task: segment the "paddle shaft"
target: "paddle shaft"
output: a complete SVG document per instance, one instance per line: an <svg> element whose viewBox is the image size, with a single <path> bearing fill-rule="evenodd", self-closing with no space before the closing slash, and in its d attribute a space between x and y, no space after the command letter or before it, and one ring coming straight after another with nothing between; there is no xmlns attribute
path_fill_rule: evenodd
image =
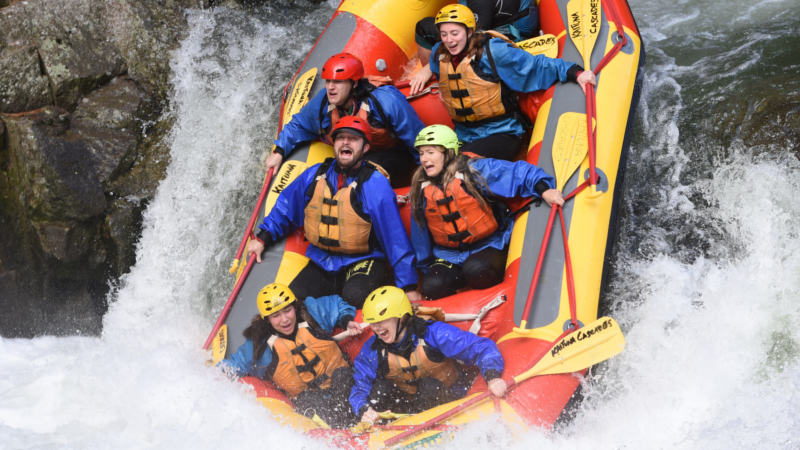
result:
<svg viewBox="0 0 800 450"><path fill-rule="evenodd" d="M219 329L225 321L232 307L235 300L256 260L256 254L250 253L248 261L242 273L238 279L222 311L204 345L202 349L207 350L209 347Z"/></svg>
<svg viewBox="0 0 800 450"><path fill-rule="evenodd" d="M260 194L250 218L239 246L233 262L229 270L230 273L234 273L237 269L249 236L252 231L258 216L260 209L263 204L268 192L269 187L274 173L274 168L270 168L266 175Z"/></svg>

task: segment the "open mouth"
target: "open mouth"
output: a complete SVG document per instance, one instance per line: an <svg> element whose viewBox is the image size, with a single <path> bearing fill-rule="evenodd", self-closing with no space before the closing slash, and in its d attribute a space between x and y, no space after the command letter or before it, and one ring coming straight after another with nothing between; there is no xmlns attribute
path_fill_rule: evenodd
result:
<svg viewBox="0 0 800 450"><path fill-rule="evenodd" d="M389 331L387 330L383 330L376 333L381 340L388 341L389 339Z"/></svg>

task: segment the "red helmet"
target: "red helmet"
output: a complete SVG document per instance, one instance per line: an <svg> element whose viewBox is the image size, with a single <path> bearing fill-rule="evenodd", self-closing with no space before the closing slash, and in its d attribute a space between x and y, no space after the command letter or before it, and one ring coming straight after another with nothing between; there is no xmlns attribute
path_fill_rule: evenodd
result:
<svg viewBox="0 0 800 450"><path fill-rule="evenodd" d="M322 69L322 78L326 80L351 80L355 82L359 81L364 75L364 70L362 62L356 57L349 53L339 53L329 58L324 65Z"/></svg>
<svg viewBox="0 0 800 450"><path fill-rule="evenodd" d="M333 128L331 135L334 141L339 130L346 129L353 131L360 135L369 143L371 139L371 135L370 126L361 118L354 116L345 116L338 121Z"/></svg>

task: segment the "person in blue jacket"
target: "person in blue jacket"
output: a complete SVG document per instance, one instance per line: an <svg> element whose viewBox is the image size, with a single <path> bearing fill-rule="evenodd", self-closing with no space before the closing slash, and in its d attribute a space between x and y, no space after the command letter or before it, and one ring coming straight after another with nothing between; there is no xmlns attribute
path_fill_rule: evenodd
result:
<svg viewBox="0 0 800 450"><path fill-rule="evenodd" d="M329 58L322 68L321 76L325 81L325 88L312 98L283 128L274 142L275 146L266 163L267 170L273 167L277 170L283 160L300 144L320 139L332 145L331 133L340 119L348 115L357 116L368 123L372 137L371 148L365 159L381 165L390 175L392 179L401 179L409 174L416 165L416 155L413 149L413 139L424 125L403 94L394 85L373 86L364 76L364 70L361 60L348 53L340 53Z"/></svg>
<svg viewBox="0 0 800 450"><path fill-rule="evenodd" d="M467 6L475 15L477 30L495 30L515 41L520 41L539 35L539 21L538 6L536 0L458 0L459 4ZM415 29L415 39L421 51L417 53L427 61L432 47L439 39L439 32L435 23L434 17L426 17L417 22Z"/></svg>
<svg viewBox="0 0 800 450"><path fill-rule="evenodd" d="M352 425L355 421L355 416L351 414L346 402L352 385L352 370L346 356L331 338L332 331L337 326L347 331L350 336L360 334L363 328L353 320L357 311L338 296L310 297L300 302L286 285L272 283L265 286L257 296L258 313L243 333L246 340L234 354L220 362L220 367L228 374L235 377L252 376L271 381L288 395L297 411L309 417L316 415L330 425L344 427Z"/></svg>
<svg viewBox="0 0 800 450"><path fill-rule="evenodd" d="M595 85L596 81L593 71L585 71L577 64L540 55L533 55L485 32L475 31L476 23L472 11L464 5L454 4L443 7L436 15L435 22L439 30L441 41L434 45L428 64L410 78L411 95L421 90L433 74L437 77L441 97L455 125L456 132L460 140L465 143L463 151L497 159L513 160L520 151L527 119L520 110L515 93L526 93L548 88L556 82L576 81L584 91L587 83Z"/></svg>
<svg viewBox="0 0 800 450"><path fill-rule="evenodd" d="M309 262L288 286L300 297L339 294L349 303L360 309L367 294L379 286L392 283L392 272L395 285L408 291L412 298L418 299L416 270L413 266L413 252L398 210L395 193L379 167L364 160L363 155L369 150L371 139L370 128L362 119L347 115L338 122L332 133L335 157L309 167L281 192L274 206L259 226L259 232L249 240L246 254L254 253L259 263L265 247L287 235L294 227L303 227L305 237L310 243L306 251Z"/></svg>
<svg viewBox="0 0 800 450"><path fill-rule="evenodd" d="M551 205L564 203L562 193L554 188L555 179L539 168L524 161L512 162L489 158L471 158L459 152L459 142L456 133L446 125L432 125L423 129L415 140L422 164L413 177L409 196L412 207L411 238L419 268L423 273L419 284L422 295L433 300L450 295L462 288L485 289L503 280L513 221L499 197L540 197Z"/></svg>
<svg viewBox="0 0 800 450"><path fill-rule="evenodd" d="M352 411L363 422L374 422L382 411L389 410L395 413L416 413L464 396L473 381L455 360L477 368L487 382L489 391L500 398L505 395L507 384L501 377L504 367L504 360L495 343L489 339L480 337L443 322L422 320L414 315L408 298L403 291L393 286L384 286L373 291L364 303L363 318L374 333L364 344L354 363L354 382L349 398Z"/></svg>

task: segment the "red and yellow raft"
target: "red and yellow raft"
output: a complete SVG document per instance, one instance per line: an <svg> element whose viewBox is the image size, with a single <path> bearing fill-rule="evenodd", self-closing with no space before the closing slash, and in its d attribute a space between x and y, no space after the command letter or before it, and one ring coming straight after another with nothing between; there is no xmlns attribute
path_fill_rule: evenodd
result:
<svg viewBox="0 0 800 450"><path fill-rule="evenodd" d="M288 399L270 383L248 377L260 400L276 418L310 434L331 439L337 445L353 447L413 446L445 437L451 428L499 412L508 424L550 428L559 417L581 381L574 373L621 350L624 341L612 319L597 317L600 295L613 236L614 218L619 202L630 128L638 90L637 78L644 59L641 38L626 0L540 0L539 7L543 35L520 44L525 50L575 62L595 71L598 81L596 91L585 95L575 83L560 84L521 99L521 105L534 124L527 150L519 156L555 175L559 189L572 196L559 215L545 204L533 204L515 223L506 266L506 279L498 285L481 291L467 291L423 305L439 307L451 317L460 313L471 319L452 323L467 330L481 311L479 335L495 339L506 361L504 379L526 374L501 402L476 401L486 397L486 382L479 376L467 397L362 433L351 430L332 430L294 412ZM388 76L401 87L415 56L414 25L421 18L434 15L448 0L343 0L285 91L280 127L325 85L318 75L328 56L345 51L360 57L367 75ZM307 245L300 230L266 251L261 265L249 261L231 268L237 275L237 283L206 344L218 359L234 352L245 341L241 333L258 311L255 302L258 290L272 280L288 284L308 261L303 255ZM315 141L295 153L266 184L257 209L259 219L269 212L281 190L306 168L333 155L330 146ZM409 100L425 123L451 123L433 85L427 94ZM341 346L354 359L368 333ZM408 225L409 207L405 204L400 210Z"/></svg>

